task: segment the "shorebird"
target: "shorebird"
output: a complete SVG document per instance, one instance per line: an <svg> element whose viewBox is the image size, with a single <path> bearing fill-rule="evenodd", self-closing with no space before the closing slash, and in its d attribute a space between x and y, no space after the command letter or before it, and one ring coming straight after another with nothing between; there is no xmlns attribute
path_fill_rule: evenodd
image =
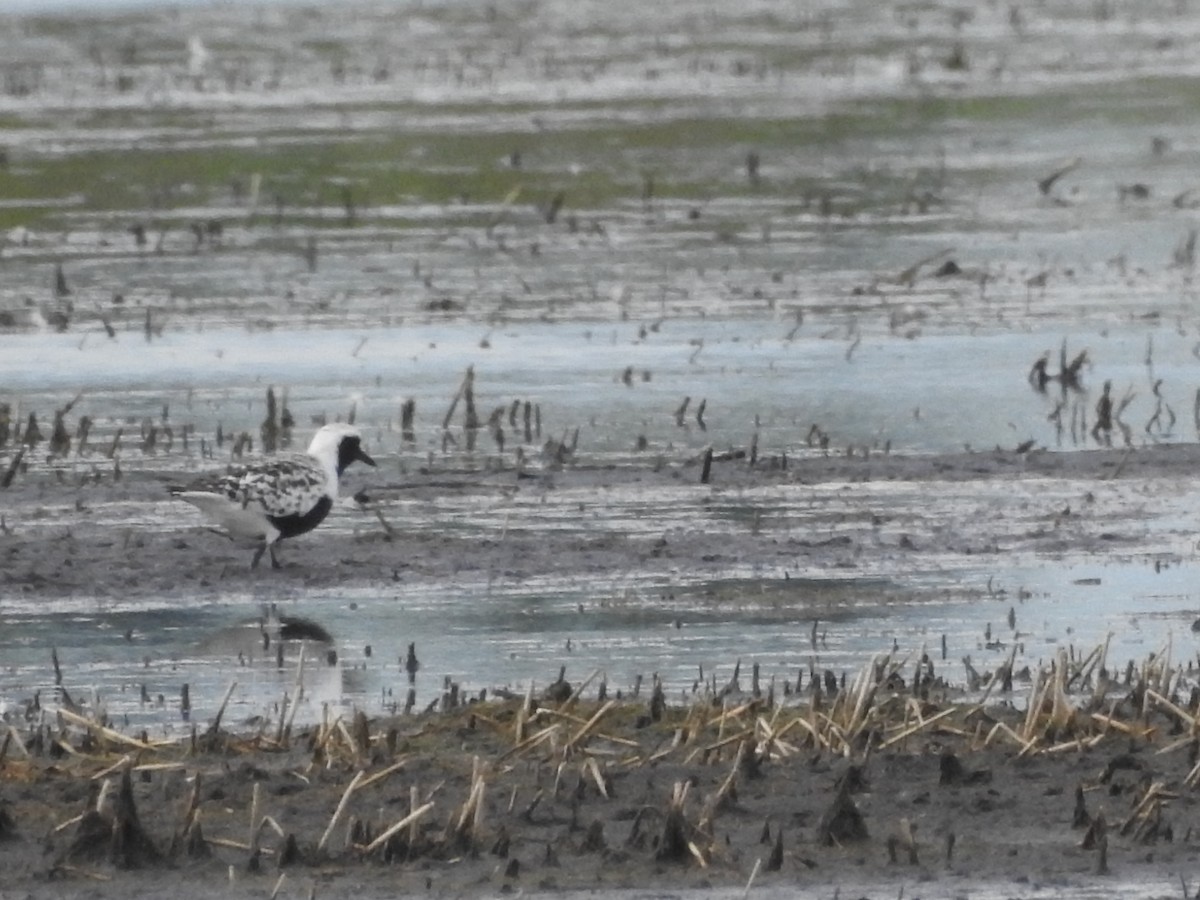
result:
<svg viewBox="0 0 1200 900"><path fill-rule="evenodd" d="M275 553L275 542L311 531L326 517L338 495L339 479L346 468L356 460L375 467L375 461L361 448L361 434L356 428L341 423L322 426L315 434L306 453L274 457L244 465L230 467L225 473L203 476L184 486L169 487L172 495L195 506L234 540L252 541L258 544L250 566L254 569L268 550L273 568L281 568Z"/></svg>

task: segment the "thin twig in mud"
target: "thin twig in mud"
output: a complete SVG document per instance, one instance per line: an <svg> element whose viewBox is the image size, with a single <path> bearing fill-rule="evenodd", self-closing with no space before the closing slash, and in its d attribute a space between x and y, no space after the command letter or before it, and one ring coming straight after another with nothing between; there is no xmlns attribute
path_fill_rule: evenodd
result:
<svg viewBox="0 0 1200 900"><path fill-rule="evenodd" d="M357 785L357 789L361 790L387 778L409 765L412 757L406 756L399 759L384 769L364 779Z"/></svg>
<svg viewBox="0 0 1200 900"><path fill-rule="evenodd" d="M751 742L748 736L738 735L738 749L730 771L716 792L705 805L705 808L698 822L698 829L705 831L711 830L711 826L716 814L734 789L739 771L741 771L747 748L751 746Z"/></svg>
<svg viewBox="0 0 1200 900"><path fill-rule="evenodd" d="M239 841L233 839L216 837L204 837L205 843L212 845L249 852L254 849L250 843ZM259 848L259 852L265 855L274 855L275 851L269 848Z"/></svg>
<svg viewBox="0 0 1200 900"><path fill-rule="evenodd" d="M461 841L468 841L473 844L478 838L481 829L484 806L484 796L486 788L486 781L479 758L475 757L473 765L473 773L470 792L460 811L454 831L455 836Z"/></svg>
<svg viewBox="0 0 1200 900"><path fill-rule="evenodd" d="M595 757L589 756L584 764L584 769L590 775L597 786L598 791L604 799L611 799L608 783L601 772L597 761Z"/></svg>
<svg viewBox="0 0 1200 900"><path fill-rule="evenodd" d="M743 894L743 900L748 900L753 885L761 866L762 861L761 857L756 859L750 875L747 881Z"/></svg>
<svg viewBox="0 0 1200 900"><path fill-rule="evenodd" d="M177 841L183 840L190 832L196 820L201 798L202 776L201 772L196 772L193 778L193 784L177 836Z"/></svg>
<svg viewBox="0 0 1200 900"><path fill-rule="evenodd" d="M1147 689L1146 694L1147 700L1169 711L1188 727L1189 731L1194 735L1200 728L1200 723L1197 719L1167 698L1152 689Z"/></svg>
<svg viewBox="0 0 1200 900"><path fill-rule="evenodd" d="M51 875L57 872L61 872L76 875L96 881L106 882L111 881L113 876L105 873L84 869L80 867L61 862L54 865L50 873Z"/></svg>
<svg viewBox="0 0 1200 900"><path fill-rule="evenodd" d="M216 714L212 722L206 731L205 737L209 739L215 738L220 730L220 724L229 701L233 693L237 686L237 680L231 682L227 688Z"/></svg>
<svg viewBox="0 0 1200 900"><path fill-rule="evenodd" d="M117 772L121 771L133 763L134 757L132 754L127 754L108 767L94 774L90 779L94 781L99 781Z"/></svg>
<svg viewBox="0 0 1200 900"><path fill-rule="evenodd" d="M290 707L287 711L286 720L281 710L279 729L277 733L276 742L281 746L286 747L291 735L294 718L297 710L304 695L303 682L304 665L306 656L307 641L301 641L297 662L297 667L293 690L293 696Z"/></svg>
<svg viewBox="0 0 1200 900"><path fill-rule="evenodd" d="M372 853L404 828L417 821L436 805L431 801L426 803L395 823L362 849L365 854Z"/></svg>
<svg viewBox="0 0 1200 900"><path fill-rule="evenodd" d="M113 743L126 745L142 750L151 750L158 746L165 746L170 742L147 743L135 738L129 737L67 709L59 708L58 715L71 723L94 732L105 739Z"/></svg>
<svg viewBox="0 0 1200 900"><path fill-rule="evenodd" d="M949 717L959 711L952 707L942 711L927 719L921 719L914 725L905 728L880 744L880 749L884 749L902 741L912 735L931 727L935 724Z"/></svg>
<svg viewBox="0 0 1200 900"><path fill-rule="evenodd" d="M567 699L560 705L559 710L564 712L568 710L578 702L583 693L592 683L598 677L603 673L603 669L598 668L593 670L591 674L573 690Z"/></svg>
<svg viewBox="0 0 1200 900"><path fill-rule="evenodd" d="M563 746L563 754L568 754L588 735L592 732L602 718L617 705L617 701L611 700L603 705Z"/></svg>
<svg viewBox="0 0 1200 900"><path fill-rule="evenodd" d="M259 827L261 804L261 781L255 781L253 785L250 809L249 838L249 842L252 847L256 846Z"/></svg>
<svg viewBox="0 0 1200 900"><path fill-rule="evenodd" d="M336 726L352 755L357 759L363 757L364 753L367 748L361 747L359 743L351 733L344 720L339 717L336 722Z"/></svg>
<svg viewBox="0 0 1200 900"><path fill-rule="evenodd" d="M521 741L500 755L497 759L497 764L510 756L523 753L527 750L549 739L562 729L558 723L547 727Z"/></svg>
<svg viewBox="0 0 1200 900"><path fill-rule="evenodd" d="M317 852L323 850L333 831L343 816L351 796L365 777L365 771L359 770L346 788L337 806L325 831L317 843Z"/></svg>

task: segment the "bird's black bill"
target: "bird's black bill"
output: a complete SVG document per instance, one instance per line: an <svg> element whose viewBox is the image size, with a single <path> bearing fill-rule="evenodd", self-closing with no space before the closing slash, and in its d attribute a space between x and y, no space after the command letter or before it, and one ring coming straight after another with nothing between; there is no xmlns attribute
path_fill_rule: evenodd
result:
<svg viewBox="0 0 1200 900"><path fill-rule="evenodd" d="M338 448L337 470L339 477L350 464L356 461L375 467L376 463L361 447L359 438L355 435L342 440Z"/></svg>

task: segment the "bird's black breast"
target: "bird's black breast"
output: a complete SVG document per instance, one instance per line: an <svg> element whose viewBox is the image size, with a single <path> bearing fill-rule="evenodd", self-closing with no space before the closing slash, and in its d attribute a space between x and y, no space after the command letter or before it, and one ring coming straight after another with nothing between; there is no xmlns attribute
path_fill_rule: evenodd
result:
<svg viewBox="0 0 1200 900"><path fill-rule="evenodd" d="M305 513L280 516L268 516L269 521L281 532L281 538L287 538L299 535L310 531L323 521L332 507L333 500L328 495L322 495L313 507Z"/></svg>

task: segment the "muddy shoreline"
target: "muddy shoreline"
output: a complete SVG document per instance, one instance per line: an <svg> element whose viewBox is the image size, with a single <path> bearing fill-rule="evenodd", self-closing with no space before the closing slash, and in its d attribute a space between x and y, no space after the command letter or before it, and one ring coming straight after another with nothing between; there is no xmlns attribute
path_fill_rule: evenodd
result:
<svg viewBox="0 0 1200 900"><path fill-rule="evenodd" d="M414 470L396 477L396 462L385 458L379 474L353 475L343 487L343 501L319 531L281 546L282 571L249 570L250 552L211 532L191 509L168 498L165 487L179 472L138 467L115 482L107 474L97 482L90 474L62 477L45 470L20 475L2 495L6 530L0 536L0 588L13 593L46 596L142 596L170 592L183 582L199 597L252 585L260 599L270 600L272 593L350 584L379 585L404 579L521 578L552 572L597 572L615 568L668 572L677 566L718 573L735 563L787 570L884 566L898 554L914 558L927 551L964 557L1015 550L1047 554L1120 552L1174 555L1143 527L1155 514L1153 502L1130 506L1130 496L1176 496L1188 487L1200 457L1200 444L1169 444L1137 449L1023 453L1002 450L930 456L840 456L766 460L751 468L743 458L715 462L709 485L699 484L701 466L691 458L675 464L600 468L581 465L552 471ZM753 491L775 490L815 492L813 527L743 529L740 533L706 526L704 505ZM928 522L921 501L966 482L992 487L987 516L960 530ZM653 492L667 510L663 531L623 529L619 518L592 523L582 512L626 503L642 491ZM407 525L408 511L448 500L502 510L475 528L441 529ZM560 503L579 506L579 523L565 527L544 512ZM875 495L871 487L897 483L914 487L917 499ZM680 502L681 520L670 522L670 509Z"/></svg>

